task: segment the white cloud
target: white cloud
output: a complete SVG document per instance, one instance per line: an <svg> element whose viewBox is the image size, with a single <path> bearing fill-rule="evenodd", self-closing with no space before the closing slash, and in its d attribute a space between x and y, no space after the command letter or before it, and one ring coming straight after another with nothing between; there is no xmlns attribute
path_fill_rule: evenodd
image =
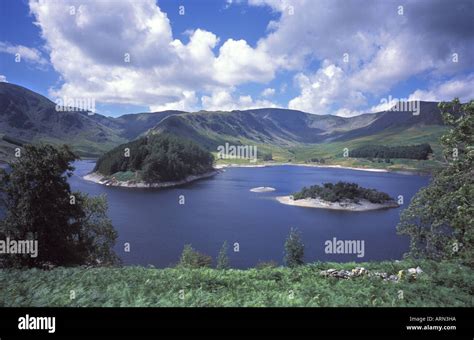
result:
<svg viewBox="0 0 474 340"><path fill-rule="evenodd" d="M274 88L266 88L262 91L261 96L264 97L270 97L274 95L276 91L275 90Z"/></svg>
<svg viewBox="0 0 474 340"><path fill-rule="evenodd" d="M210 109L241 108L259 105L270 106L275 104L266 100L256 100L249 96L235 96L238 86L250 82L267 83L275 78L278 71L298 72L295 80L300 92L288 103L288 107L315 113L332 113L350 115L363 110L371 96L384 95L397 84L420 74L431 80L457 76L473 63L474 56L474 37L472 33L472 2L459 1L455 7L446 0L432 4L394 0L370 1L362 7L359 1L323 0L248 0L251 6L268 6L280 16L268 24L267 34L252 47L247 41L231 39L221 42L215 33L196 28L187 31L189 43L174 38L170 21L153 0L94 1L68 0L58 2L30 0L30 9L40 27L52 65L61 76L62 86L50 90L52 96L93 97L99 102L147 105L152 110L176 109L183 110L196 110L201 105ZM46 62L40 54L34 55L34 48L27 57L40 63ZM453 52L459 54L459 63L453 63L450 58ZM401 17L397 12L400 3L406 8ZM269 90L261 96L268 98L274 94ZM130 54L130 63L124 61L124 54ZM70 15L71 5L76 9L75 15ZM349 59L347 63L342 59L346 52ZM227 5L242 2L228 0ZM319 68L307 68L321 62ZM278 87L283 94L285 84Z"/></svg>
<svg viewBox="0 0 474 340"><path fill-rule="evenodd" d="M474 99L474 72L466 76L454 78L448 81L437 83L427 90L415 90L408 98L408 100L435 101L450 101L457 97L463 102L469 101Z"/></svg>
<svg viewBox="0 0 474 340"><path fill-rule="evenodd" d="M7 80L6 76L0 74L0 82L7 82Z"/></svg>
<svg viewBox="0 0 474 340"><path fill-rule="evenodd" d="M221 111L242 110L260 108L279 107L276 104L267 100L254 100L251 96L247 95L234 96L231 91L221 90L213 92L211 96L202 96L201 100L203 109L211 111Z"/></svg>
<svg viewBox="0 0 474 340"><path fill-rule="evenodd" d="M279 61L280 67L301 72L296 78L301 93L289 102L289 107L316 113L337 113L346 115L358 113L361 108L353 105L366 105L365 97L384 95L396 85L415 76L422 75L428 80L459 75L471 68L474 57L473 13L474 5L473 1L459 1L454 5L448 1L440 1L433 3L392 0L382 1L369 0L362 7L360 1L336 0L249 0L249 5L266 6L280 13L280 18L268 24L269 34L258 42L258 47ZM325 60L325 64L313 71L305 69L311 62ZM328 62L338 70L334 76L325 75ZM460 57L456 64L452 59L454 52ZM341 100L341 93L347 93L349 100ZM402 16L398 12L400 4L405 8Z"/></svg>
<svg viewBox="0 0 474 340"><path fill-rule="evenodd" d="M18 56L20 60L24 60L27 62L41 66L47 65L47 60L42 56L40 51L35 48L32 48L21 45L13 45L7 42L0 42L0 52L7 53L12 55L16 58Z"/></svg>
<svg viewBox="0 0 474 340"><path fill-rule="evenodd" d="M189 31L189 41L186 45L181 41L173 38L171 26L167 15L163 13L153 0L133 1L115 1L107 0L92 2L69 0L58 3L38 0L30 0L30 7L50 51L51 62L56 71L61 74L64 84L59 88L50 90L51 96L69 96L94 97L98 102L146 105L152 109L165 108L189 109L194 107L196 93L214 91L231 87L247 82L266 82L273 77L277 65L265 53L248 45L246 41L230 39L224 42L216 56L214 49L220 40L214 33L199 29ZM75 7L75 15L70 15L71 5ZM126 62L125 57L127 53L131 62Z"/></svg>
<svg viewBox="0 0 474 340"><path fill-rule="evenodd" d="M302 73L300 73L294 78L300 90L300 95L289 101L288 108L312 113L323 114L332 113L334 104L345 108L350 107L357 107L366 104L366 99L361 92L350 88L347 77L343 69L333 64L326 60L323 63L321 68L314 74L308 76Z"/></svg>
<svg viewBox="0 0 474 340"><path fill-rule="evenodd" d="M222 83L229 85L236 85L241 83L250 81L261 82L267 82L273 79L277 64L265 52L258 49L254 49L249 46L245 40L238 40L228 39L222 46L219 51L219 56L216 60L215 65L216 78Z"/></svg>
<svg viewBox="0 0 474 340"><path fill-rule="evenodd" d="M150 110L153 112L156 112L168 110L175 110L186 111L190 112L198 110L198 99L194 91L184 91L183 96L184 98L174 102L170 102L162 105L150 106Z"/></svg>

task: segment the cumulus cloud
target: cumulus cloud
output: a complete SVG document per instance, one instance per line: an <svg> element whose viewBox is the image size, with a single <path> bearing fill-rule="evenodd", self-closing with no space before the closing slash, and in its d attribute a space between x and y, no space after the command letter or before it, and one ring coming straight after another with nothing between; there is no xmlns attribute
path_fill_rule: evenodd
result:
<svg viewBox="0 0 474 340"><path fill-rule="evenodd" d="M7 82L7 80L6 76L0 74L0 82Z"/></svg>
<svg viewBox="0 0 474 340"><path fill-rule="evenodd" d="M347 77L342 68L335 65L326 60L322 63L322 67L314 74L309 76L302 73L296 75L295 80L300 90L300 95L291 100L288 105L290 109L292 109L321 114L332 113L334 105L339 105L343 107L357 107L366 103L366 99L362 92L356 90L350 87Z"/></svg>
<svg viewBox="0 0 474 340"><path fill-rule="evenodd" d="M266 88L262 91L261 96L264 97L272 97L275 93L276 92L274 88Z"/></svg>
<svg viewBox="0 0 474 340"><path fill-rule="evenodd" d="M219 81L225 84L236 85L247 81L264 82L270 81L274 76L276 65L269 55L259 49L254 49L249 46L245 40L238 40L228 39L219 50L219 56L216 60L215 65L216 76Z"/></svg>
<svg viewBox="0 0 474 340"><path fill-rule="evenodd" d="M474 99L474 72L466 76L454 78L448 81L437 83L432 86L427 90L417 90L410 94L408 100L435 101L450 101L456 97L457 97L463 102L465 102Z"/></svg>
<svg viewBox="0 0 474 340"><path fill-rule="evenodd" d="M51 91L51 96L88 96L105 103L121 103L147 105L151 108L164 108L191 109L196 104L196 91L215 91L216 89L227 88L247 82L266 82L273 77L277 65L263 52L250 46L246 41L229 39L223 43L216 55L214 50L220 39L213 33L198 28L189 32L189 42L185 44L178 39L174 39L169 20L153 0L135 1L114 1L108 0L92 2L69 0L60 3L40 0L30 0L30 9L35 17L49 51L52 65L61 75L64 82L62 86ZM70 8L74 8L73 15Z"/></svg>
<svg viewBox="0 0 474 340"><path fill-rule="evenodd" d="M274 58L285 61L280 66L292 70L301 70L317 61L325 60L318 69L302 71L296 78L301 93L289 102L289 106L316 113L330 113L319 111L329 108L330 102L336 106L332 112L347 114L357 113L357 107L341 110L343 105L367 105L363 97L384 95L396 85L415 76L421 75L430 80L458 75L471 68L474 57L474 3L470 1L459 1L455 3L448 1L422 2L390 0L386 1L367 0L362 6L361 1L329 0L249 0L250 5L267 6L280 14L280 18L268 24L269 34L259 41L259 46ZM334 65L335 75L327 75L328 63ZM350 99L340 102L342 92L347 93ZM342 90L337 90L335 86L342 86Z"/></svg>
<svg viewBox="0 0 474 340"><path fill-rule="evenodd" d="M162 105L153 105L149 107L152 112L156 112L168 110L175 110L192 112L193 111L198 111L199 107L198 103L199 101L194 91L183 91L183 98L177 101L171 102L166 103Z"/></svg>
<svg viewBox="0 0 474 340"><path fill-rule="evenodd" d="M48 62L42 55L40 51L35 48L28 47L21 45L13 45L8 42L0 42L0 52L10 54L15 57L19 57L19 61L24 60L29 63L35 64L39 66L45 66Z"/></svg>
<svg viewBox="0 0 474 340"><path fill-rule="evenodd" d="M268 24L268 32L253 47L245 40L228 39L222 42L216 34L197 27L186 32L190 40L186 42L174 37L170 21L154 0L92 1L68 0L57 2L38 0L29 0L30 9L45 41L52 67L61 75L62 85L50 91L51 96L92 97L100 102L146 105L152 110L175 109L190 111L203 107L209 109L239 108L276 105L267 100L257 100L249 96L234 94L241 84L252 82L265 84L275 79L279 71L296 73L294 83L300 92L288 102L288 107L314 113L334 113L342 115L352 115L367 109L371 98L384 96L399 83L420 75L430 80L455 78L471 67L474 59L474 3L470 0L453 2L440 0L431 3L393 0L381 1L369 0L363 4L358 0L247 0L251 6L268 6L279 16ZM33 49L29 53L29 60L45 63L44 58ZM260 94L264 98L270 98L276 91L269 89ZM0 44L0 50L11 54L12 46ZM421 90L427 96L435 89ZM228 0L227 5L242 2Z"/></svg>
<svg viewBox="0 0 474 340"><path fill-rule="evenodd" d="M222 90L214 91L211 96L202 96L201 100L203 109L211 111L216 111L220 110L224 111L252 109L266 107L264 108L273 107L279 107L274 103L267 100L254 100L250 95L246 95L234 96L232 91Z"/></svg>

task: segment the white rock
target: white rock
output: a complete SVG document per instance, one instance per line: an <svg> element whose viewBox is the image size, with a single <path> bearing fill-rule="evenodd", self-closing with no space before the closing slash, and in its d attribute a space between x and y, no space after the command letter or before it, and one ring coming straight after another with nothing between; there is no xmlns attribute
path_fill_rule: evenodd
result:
<svg viewBox="0 0 474 340"><path fill-rule="evenodd" d="M271 192L276 190L275 188L269 187L258 187L250 189L251 192Z"/></svg>

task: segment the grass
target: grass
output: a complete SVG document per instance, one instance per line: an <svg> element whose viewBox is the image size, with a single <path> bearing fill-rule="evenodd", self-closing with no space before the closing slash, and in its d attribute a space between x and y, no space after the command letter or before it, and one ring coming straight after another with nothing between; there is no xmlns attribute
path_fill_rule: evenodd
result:
<svg viewBox="0 0 474 340"><path fill-rule="evenodd" d="M284 163L289 162L299 164L307 163L312 158L325 159L324 165L338 165L350 167L386 169L392 171L409 171L429 173L441 168L443 164L442 149L439 143L440 137L446 132L446 128L442 126L426 126L422 127L415 127L403 130L392 129L373 135L342 142L329 142L317 144L297 144L285 147L265 144L257 144L258 150L267 153L272 153L274 163ZM423 144L421 143L429 143L433 150L433 157L428 160L398 159L391 159L391 163L379 162L376 160L371 161L367 159L343 157L343 152L345 148L350 149L354 149L367 144L373 144L391 146ZM249 162L248 160L231 159L229 160L217 160L216 164L265 164L261 159L254 163ZM255 142L244 140L239 141L245 145L255 145Z"/></svg>
<svg viewBox="0 0 474 340"><path fill-rule="evenodd" d="M191 307L214 306L384 306L394 307L413 306L419 307L474 306L474 273L471 269L452 262L442 262L405 260L398 262L374 262L361 264L349 263L315 263L292 269L284 267L241 270L220 270L207 268L197 269L171 268L160 269L139 267L93 268L57 268L47 272L36 269L20 270L0 269L0 306L187 306ZM404 279L399 283L386 281L373 277L361 277L348 280L324 277L318 274L322 269L349 269L363 265L366 269L396 274L399 270L419 266L425 271L414 282ZM75 297L71 299L71 291L74 291Z"/></svg>

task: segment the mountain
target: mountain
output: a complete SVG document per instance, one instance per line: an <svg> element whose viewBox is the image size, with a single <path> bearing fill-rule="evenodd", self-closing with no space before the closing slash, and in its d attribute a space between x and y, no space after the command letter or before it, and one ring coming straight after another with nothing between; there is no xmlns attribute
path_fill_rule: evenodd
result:
<svg viewBox="0 0 474 340"><path fill-rule="evenodd" d="M168 132L192 139L208 147L213 148L226 142L252 141L256 143L276 145L283 147L290 147L301 144L316 144L340 141L347 141L389 131L398 131L429 126L443 126L443 121L436 102L420 102L420 113L414 116L412 112L402 111L387 111L362 115L346 118L330 115L315 115L293 110L268 108L242 111L220 112L201 112L178 115L172 115L164 119L151 129L149 133L157 133Z"/></svg>
<svg viewBox="0 0 474 340"><path fill-rule="evenodd" d="M178 111L170 111L151 113L130 114L115 118L108 117L95 113L76 110L68 111L58 111L54 102L39 94L20 86L0 81L0 136L4 135L28 142L47 142L57 144L65 143L69 144L82 156L96 157L116 146L138 137L168 116L183 113ZM0 159L5 159L12 155L14 145L2 139L0 143Z"/></svg>
<svg viewBox="0 0 474 340"><path fill-rule="evenodd" d="M118 145L148 134L170 133L193 140L212 151L218 146L226 142L238 144L253 143L261 146L276 147L288 150L304 146L322 147L334 143L348 143L352 141L364 141L377 140L375 136L390 136L393 144L405 144L409 142L404 136L424 135L423 141L430 140L439 137L439 130L444 125L436 102L421 102L419 115L404 111L385 111L377 113L370 113L348 118L331 115L315 115L295 110L267 108L249 110L188 112L180 111L168 111L148 113L127 114L115 118L78 110L70 111L56 111L56 104L43 96L20 86L9 83L0 83L0 135L8 137L0 142L0 159L11 157L14 146L11 142L12 138L32 142L68 143L82 156L96 157Z"/></svg>
<svg viewBox="0 0 474 340"><path fill-rule="evenodd" d="M26 141L42 141L54 143L69 143L83 155L95 155L103 152L113 146L126 140L118 135L116 130L100 123L97 117L89 116L87 112L73 111L57 111L55 103L40 95L23 87L7 83L0 83L0 133L6 135ZM8 145L3 144L3 150L8 149Z"/></svg>

